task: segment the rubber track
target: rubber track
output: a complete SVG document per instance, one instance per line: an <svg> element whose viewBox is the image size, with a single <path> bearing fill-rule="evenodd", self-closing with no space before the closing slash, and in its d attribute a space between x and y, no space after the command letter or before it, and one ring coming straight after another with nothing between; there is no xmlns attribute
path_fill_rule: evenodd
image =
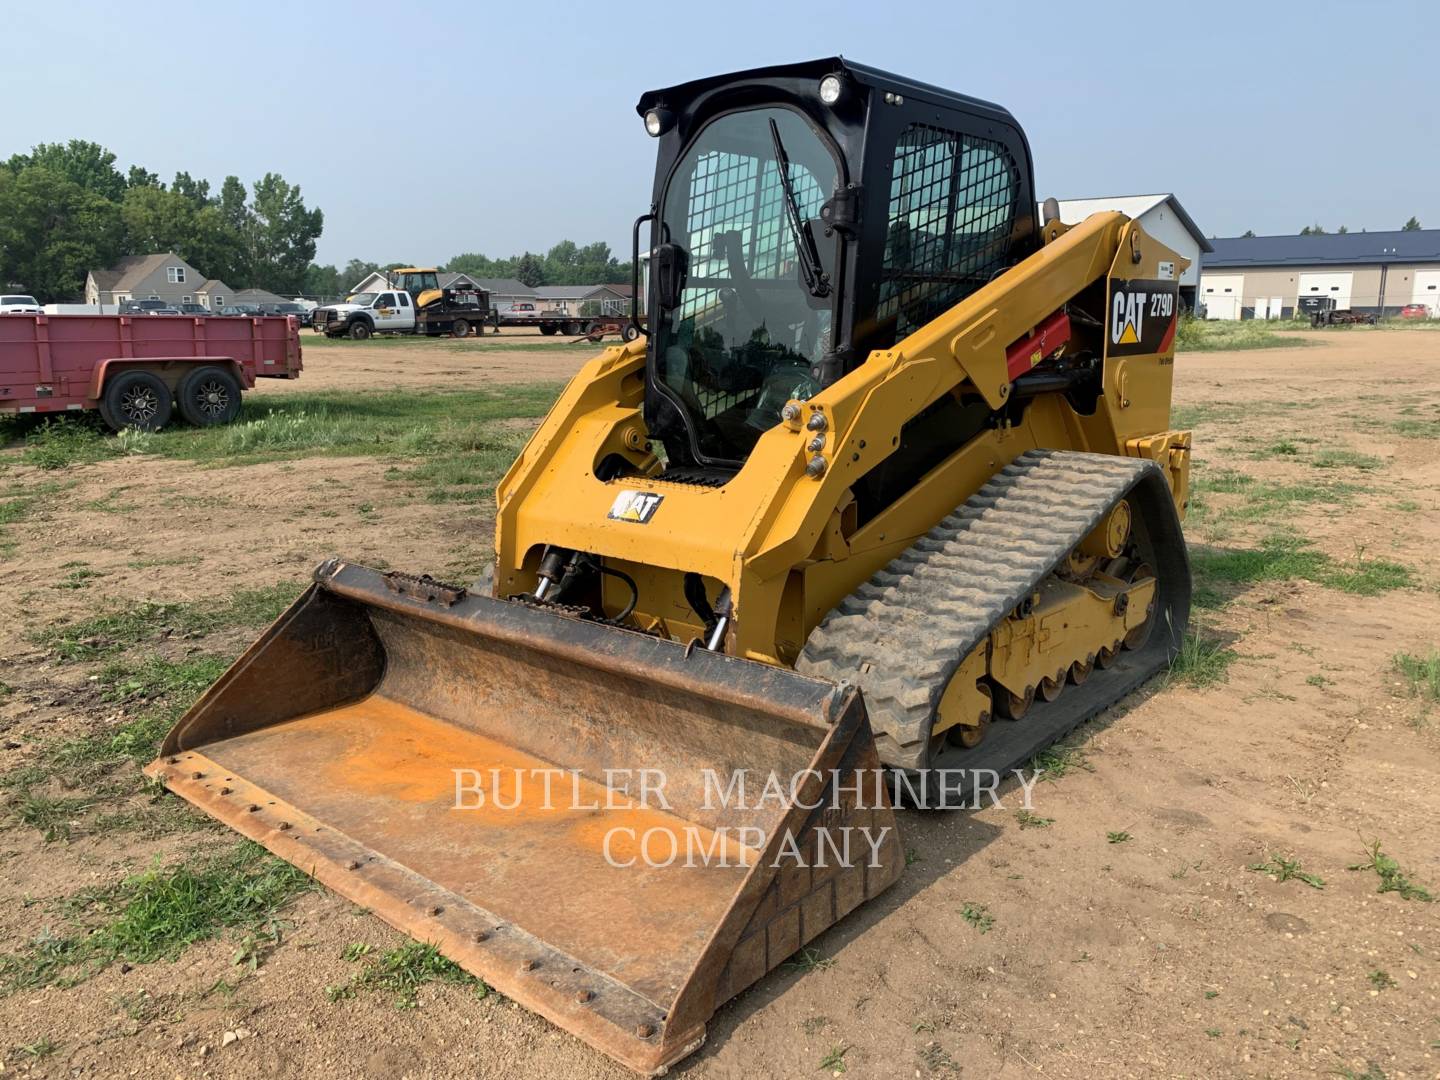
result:
<svg viewBox="0 0 1440 1080"><path fill-rule="evenodd" d="M1156 597L1157 614L1171 624L1166 648L1127 655L1127 678L1113 680L1110 693L1090 687L1068 688L1078 707L1050 713L1050 723L1036 722L1038 710L1060 710L1065 699L1047 706L1039 701L1026 721L992 723L986 741L959 761L1001 770L1015 766L1144 679L1167 660L1188 615L1189 573L1165 474L1150 460L1065 451L1033 450L1000 470L973 496L853 592L813 630L796 665L798 671L861 686L881 758L889 765L913 770L925 767L932 716L955 667L1035 588L1123 497L1143 484L1149 497L1136 509L1152 518L1169 516L1149 542L1162 579L1183 577L1183 603ZM1028 726L1023 738L1003 737L1006 729ZM1010 744L991 753L977 754L998 741ZM1111 672L1096 671L1089 683L1100 683Z"/></svg>

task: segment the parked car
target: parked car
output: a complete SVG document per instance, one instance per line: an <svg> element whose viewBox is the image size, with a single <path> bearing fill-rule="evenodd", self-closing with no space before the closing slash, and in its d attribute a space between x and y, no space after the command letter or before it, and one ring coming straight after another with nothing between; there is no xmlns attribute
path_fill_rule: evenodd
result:
<svg viewBox="0 0 1440 1080"><path fill-rule="evenodd" d="M209 309L200 304L191 302L178 305L180 314L187 316L206 316L210 315Z"/></svg>
<svg viewBox="0 0 1440 1080"><path fill-rule="evenodd" d="M259 304L241 303L225 307L221 310L220 315L230 317L253 317L265 315Z"/></svg>
<svg viewBox="0 0 1440 1080"><path fill-rule="evenodd" d="M178 314L178 311L167 302L159 299L123 300L119 306L119 313L123 315L146 314Z"/></svg>
<svg viewBox="0 0 1440 1080"><path fill-rule="evenodd" d="M43 308L33 296L21 294L0 295L0 314L43 314Z"/></svg>
<svg viewBox="0 0 1440 1080"><path fill-rule="evenodd" d="M1411 304L1403 307L1398 316L1403 319L1428 319L1432 317L1432 313L1428 305L1424 304ZM4 298L0 298L1 303Z"/></svg>
<svg viewBox="0 0 1440 1080"><path fill-rule="evenodd" d="M297 318L299 326L308 327L312 324L312 312L299 302L283 302L285 303L265 304L259 305L265 314L291 316Z"/></svg>

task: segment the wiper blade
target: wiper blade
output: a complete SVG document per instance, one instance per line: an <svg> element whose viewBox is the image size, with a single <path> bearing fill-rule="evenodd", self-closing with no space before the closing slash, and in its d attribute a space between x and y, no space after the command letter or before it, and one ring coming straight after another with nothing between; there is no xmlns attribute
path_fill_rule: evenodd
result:
<svg viewBox="0 0 1440 1080"><path fill-rule="evenodd" d="M772 118L769 123L786 210L786 215L799 260L801 273L808 291L812 297L821 298L828 296L831 290L828 275L824 272L812 232L802 220L798 202L789 173L789 160L782 141L776 121Z"/></svg>

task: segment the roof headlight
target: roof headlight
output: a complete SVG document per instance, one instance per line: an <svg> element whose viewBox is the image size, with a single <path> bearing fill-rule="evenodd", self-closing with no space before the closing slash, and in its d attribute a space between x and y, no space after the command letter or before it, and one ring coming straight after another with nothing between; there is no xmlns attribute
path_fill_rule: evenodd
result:
<svg viewBox="0 0 1440 1080"><path fill-rule="evenodd" d="M818 91L821 100L825 105L833 106L840 100L844 91L844 84L839 76L833 74L825 76L820 82Z"/></svg>
<svg viewBox="0 0 1440 1080"><path fill-rule="evenodd" d="M645 128L648 134L653 137L658 137L666 132L672 125L674 116L671 111L662 107L657 107L649 110L645 113L644 120Z"/></svg>

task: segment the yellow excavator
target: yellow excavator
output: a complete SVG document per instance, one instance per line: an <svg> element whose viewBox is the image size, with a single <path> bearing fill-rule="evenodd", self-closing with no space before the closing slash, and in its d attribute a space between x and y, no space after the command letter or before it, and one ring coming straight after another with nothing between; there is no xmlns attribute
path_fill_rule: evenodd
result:
<svg viewBox="0 0 1440 1080"><path fill-rule="evenodd" d="M657 1075L700 1045L711 1013L899 877L905 864L892 805L960 806L1171 662L1187 625L1191 579L1180 525L1187 500L1191 434L1169 428L1181 258L1118 212L1062 224L1053 201L1037 208L1027 139L1005 109L839 58L715 76L644 94L637 109L658 151L652 201L634 232L650 231L643 337L605 350L573 377L498 487L494 570L470 587L328 559L307 591L178 722L149 771L181 795L636 1071Z"/></svg>

